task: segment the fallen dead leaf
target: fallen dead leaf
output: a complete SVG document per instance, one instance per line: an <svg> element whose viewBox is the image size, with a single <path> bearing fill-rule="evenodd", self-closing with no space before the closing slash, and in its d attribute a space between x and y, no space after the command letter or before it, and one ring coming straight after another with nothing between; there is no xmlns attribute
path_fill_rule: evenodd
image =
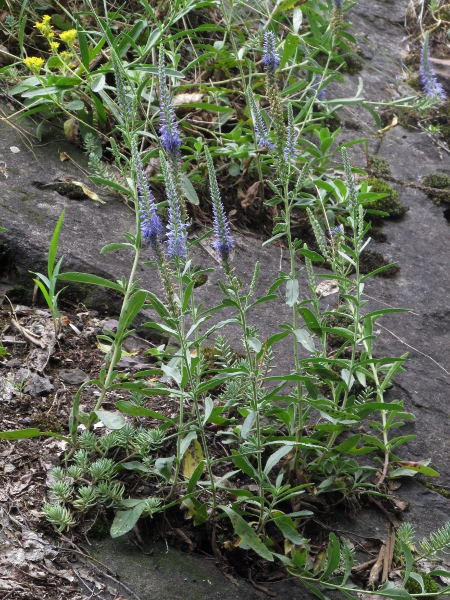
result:
<svg viewBox="0 0 450 600"><path fill-rule="evenodd" d="M247 208L252 205L255 201L257 197L259 189L260 182L258 181L248 188L245 198L241 202L242 209L243 208Z"/></svg>
<svg viewBox="0 0 450 600"><path fill-rule="evenodd" d="M332 280L324 279L317 285L316 289L316 293L321 296L325 297L339 292L339 287L336 281Z"/></svg>
<svg viewBox="0 0 450 600"><path fill-rule="evenodd" d="M181 106L179 105L198 103L202 101L203 97L203 93L185 93L179 94L174 96L173 101L173 106Z"/></svg>
<svg viewBox="0 0 450 600"><path fill-rule="evenodd" d="M381 130L378 130L378 134L383 135L389 131L391 129L398 125L398 118L395 114L392 121L392 122Z"/></svg>

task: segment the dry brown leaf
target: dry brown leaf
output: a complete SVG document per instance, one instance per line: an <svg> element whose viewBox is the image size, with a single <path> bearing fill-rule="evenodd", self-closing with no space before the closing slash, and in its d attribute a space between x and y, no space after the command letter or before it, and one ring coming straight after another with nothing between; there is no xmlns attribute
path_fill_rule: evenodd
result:
<svg viewBox="0 0 450 600"><path fill-rule="evenodd" d="M317 285L316 289L316 293L324 297L334 294L339 292L339 287L336 281L332 280L324 279Z"/></svg>
<svg viewBox="0 0 450 600"><path fill-rule="evenodd" d="M202 101L203 97L203 93L183 93L174 96L173 101L173 106L178 106L186 104L198 103Z"/></svg>
<svg viewBox="0 0 450 600"><path fill-rule="evenodd" d="M241 201L241 204L242 208L247 208L252 205L255 201L258 195L259 187L260 183L261 182L257 181L249 188L248 189L244 200Z"/></svg>
<svg viewBox="0 0 450 600"><path fill-rule="evenodd" d="M398 125L398 118L395 114L392 121L392 122L381 130L378 130L378 134L383 135L389 131L391 129Z"/></svg>

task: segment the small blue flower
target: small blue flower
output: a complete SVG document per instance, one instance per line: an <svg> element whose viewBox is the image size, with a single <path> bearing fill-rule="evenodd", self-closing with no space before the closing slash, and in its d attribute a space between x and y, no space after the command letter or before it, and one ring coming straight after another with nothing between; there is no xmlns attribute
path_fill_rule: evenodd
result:
<svg viewBox="0 0 450 600"><path fill-rule="evenodd" d="M163 226L157 211L156 203L147 180L140 155L137 146L136 140L134 138L131 143L132 162L136 178L136 182L138 190L139 206L141 226L141 232L144 239L153 246L157 244L159 238L163 233Z"/></svg>
<svg viewBox="0 0 450 600"><path fill-rule="evenodd" d="M445 100L446 96L442 86L438 81L432 65L430 62L429 51L429 33L428 30L425 34L421 52L420 75L421 82L425 92L430 99Z"/></svg>
<svg viewBox="0 0 450 600"><path fill-rule="evenodd" d="M288 109L288 125L287 132L286 145L284 151L284 157L287 162L294 161L298 155L298 151L295 146L297 138L297 134L295 129L293 113L292 104L289 104Z"/></svg>
<svg viewBox="0 0 450 600"><path fill-rule="evenodd" d="M313 81L312 88L315 91L319 90L320 87L323 79L321 75L316 75L316 76ZM324 87L317 93L316 98L319 100L324 100L326 96L327 87Z"/></svg>
<svg viewBox="0 0 450 600"><path fill-rule="evenodd" d="M266 147L268 149L274 149L274 144L270 140L264 121L259 108L254 97L253 92L249 89L248 95L249 99L249 103L253 121L257 143L260 146Z"/></svg>
<svg viewBox="0 0 450 600"><path fill-rule="evenodd" d="M339 225L335 227L328 231L329 236L334 239L335 235L341 235L344 233L344 229L342 225Z"/></svg>
<svg viewBox="0 0 450 600"><path fill-rule="evenodd" d="M187 254L187 236L186 225L182 219L182 212L180 199L178 193L177 187L163 153L160 153L161 167L165 182L166 192L169 208L169 218L167 228L167 252L170 258L174 259L181 258L186 258Z"/></svg>
<svg viewBox="0 0 450 600"><path fill-rule="evenodd" d="M276 47L276 38L272 30L264 33L263 49L264 49L263 61L265 68L267 72L273 74L277 69L280 63L280 58L277 52Z"/></svg>
<svg viewBox="0 0 450 600"><path fill-rule="evenodd" d="M207 148L205 148L206 159L207 161L210 186L210 192L213 210L213 219L215 238L214 247L224 262L229 260L230 255L233 244L233 240L230 234L229 226L220 195L220 193L215 174L212 158Z"/></svg>
<svg viewBox="0 0 450 600"><path fill-rule="evenodd" d="M339 7L343 7L343 0L333 0L334 4Z"/></svg>
<svg viewBox="0 0 450 600"><path fill-rule="evenodd" d="M118 58L114 52L112 52L112 61L116 84L117 96L118 101L121 114L126 119L131 119L131 110L130 103L129 99L126 94L125 84L123 74L122 66L120 63Z"/></svg>
<svg viewBox="0 0 450 600"><path fill-rule="evenodd" d="M163 49L161 46L159 56L159 62L158 73L160 97L160 138L161 144L165 151L177 162L181 157L180 149L182 142L178 128L178 124L173 106L169 89L166 82L166 75Z"/></svg>

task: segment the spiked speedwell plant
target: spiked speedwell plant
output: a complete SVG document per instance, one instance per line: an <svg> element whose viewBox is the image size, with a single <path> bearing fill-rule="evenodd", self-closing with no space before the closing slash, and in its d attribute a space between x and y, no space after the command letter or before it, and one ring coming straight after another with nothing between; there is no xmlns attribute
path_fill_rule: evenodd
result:
<svg viewBox="0 0 450 600"><path fill-rule="evenodd" d="M100 339L109 347L100 376L82 385L75 398L69 422L67 469L57 468L44 515L62 532L99 507L116 511L110 534L116 537L129 531L141 517L151 517L175 505L184 505L195 525L207 524L213 531L226 517L242 545L269 561L278 560L321 599L321 588L338 589L348 598L359 592L393 598L411 598L405 587L412 574L413 557L409 546L399 537L398 560L407 566L402 588L388 582L378 590L360 590L349 581L354 559L348 545L331 534L326 554L317 562L307 534L313 511L300 509L302 497L328 496L342 501L352 496L385 493L384 479L401 474L395 466L401 461L394 452L411 436L392 436L391 430L412 419L399 400L386 401L385 392L407 358L377 357L374 323L385 314L403 309L368 310L364 292L365 282L378 273L361 274L361 257L370 240L365 207L378 198L364 182L356 185L345 143L330 151L339 133L320 127L318 147L304 134L314 122L314 105L325 84L311 79L309 105L306 111L283 99L278 82L280 62L275 34L268 28L263 41L267 114L261 108L250 86L245 90L258 145L265 147L264 165L276 175L267 181L273 196L266 202L278 210L272 238L267 243L280 239L289 250L290 270L280 273L264 295L257 295L259 262L250 283L239 280L232 265L233 240L222 200L211 153L206 147L199 150L206 161L213 216L214 244L221 270L223 299L219 306L206 307L196 302L196 283L203 272L193 265L191 242L182 185L182 140L166 78L164 47L160 48L158 74L160 111L159 144L161 173L164 179L167 226L147 179L136 119L136 91L128 80L117 47L110 48L120 111L118 128L130 152L127 158L112 139L111 147L136 213L135 232L125 234L126 242L112 242L101 251L127 250L134 255L128 277L114 282L84 273L63 273L59 279L104 286L124 295L116 333L105 330ZM155 352L156 367L138 373L132 381L121 380L117 367L133 321L142 307L153 311L154 319L144 325L159 332L168 341ZM273 303L275 312L283 300L292 316L269 335L261 334L252 322L255 308L262 303ZM292 214L307 208L319 253L291 236ZM324 305L316 281L324 276L313 267L326 262L332 271L325 276L339 287L339 305L333 312ZM157 269L160 291L143 289L135 274L142 254ZM147 497L131 497L121 476L124 472L144 479L153 492ZM288 338L292 348L292 365L286 374L274 370L279 343ZM176 418L146 407L146 398L167 396L177 405ZM101 393L89 414L80 410L80 400L88 385L97 387ZM421 548L435 554L448 547L447 526ZM232 349L219 332L230 326L239 327L243 348ZM335 2L329 35L336 36L342 21L343 2ZM116 411L106 411L102 405L114 389L130 396L116 403ZM344 178L333 177L329 170L331 156L342 157ZM211 448L211 430L228 450L219 453ZM409 468L427 475L436 475L425 461ZM300 257L305 261L307 285L299 287ZM99 437L92 428L100 419L110 431ZM380 469L363 464L366 453L380 463ZM205 359L205 346L214 342L214 360ZM340 340L338 349L329 345L332 335ZM364 419L369 433L356 430ZM15 439L40 434L34 434L16 432ZM289 550L283 555L276 550L284 543ZM236 483L241 479L250 484L244 488ZM343 325L330 325L337 317ZM215 318L226 311L226 319Z"/></svg>

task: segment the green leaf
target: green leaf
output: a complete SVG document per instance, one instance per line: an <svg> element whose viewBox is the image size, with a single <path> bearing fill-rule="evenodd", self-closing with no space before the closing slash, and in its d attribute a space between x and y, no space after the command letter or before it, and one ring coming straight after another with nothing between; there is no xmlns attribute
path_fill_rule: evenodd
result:
<svg viewBox="0 0 450 600"><path fill-rule="evenodd" d="M200 462L194 471L189 481L187 488L187 494L189 494L193 492L203 472L205 466L205 462L204 461L200 461Z"/></svg>
<svg viewBox="0 0 450 600"><path fill-rule="evenodd" d="M60 280L76 282L77 283L82 283L94 285L97 285L118 291L123 293L124 291L122 285L119 284L98 276L90 274L75 272L69 272L60 274L57 278Z"/></svg>
<svg viewBox="0 0 450 600"><path fill-rule="evenodd" d="M294 54L299 43L299 36L289 33L285 40L283 54L280 65L280 68L282 68L292 56Z"/></svg>
<svg viewBox="0 0 450 600"><path fill-rule="evenodd" d="M70 439L64 436L55 433L51 431L47 431L43 432L36 428L29 428L29 429L0 432L0 439L12 440L27 439L43 436L46 437L54 437L66 441L70 443Z"/></svg>
<svg viewBox="0 0 450 600"><path fill-rule="evenodd" d="M189 431L183 439L181 440L180 445L180 451L179 460L183 460L182 459L188 448L193 440L197 439L197 433L194 431Z"/></svg>
<svg viewBox="0 0 450 600"><path fill-rule="evenodd" d="M117 332L117 337L119 337L129 326L139 311L142 307L145 301L148 293L144 290L137 290L130 296L119 318L119 322Z"/></svg>
<svg viewBox="0 0 450 600"><path fill-rule="evenodd" d="M316 349L315 344L313 339L305 330L301 329L294 330L294 334L298 342L307 350L312 353L314 353Z"/></svg>
<svg viewBox="0 0 450 600"><path fill-rule="evenodd" d="M247 337L247 342L251 349L257 354L261 351L262 347L261 343L257 338L253 337Z"/></svg>
<svg viewBox="0 0 450 600"><path fill-rule="evenodd" d="M161 475L167 481L169 481L171 476L172 468L175 457L171 456L166 458L158 458L155 462L155 467Z"/></svg>
<svg viewBox="0 0 450 600"><path fill-rule="evenodd" d="M339 542L337 538L334 533L330 533L330 543L327 550L327 565L325 570L323 574L320 579L324 580L332 575L339 565L340 561L340 547Z"/></svg>
<svg viewBox="0 0 450 600"><path fill-rule="evenodd" d="M263 543L255 532L247 522L237 513L232 509L226 506L222 505L219 507L227 514L230 519L236 534L241 538L243 542L261 557L269 561L273 562L274 558L272 553L270 551Z"/></svg>
<svg viewBox="0 0 450 600"><path fill-rule="evenodd" d="M85 33L81 29L79 24L77 21L78 39L82 64L87 72L89 72L90 60L89 49Z"/></svg>
<svg viewBox="0 0 450 600"><path fill-rule="evenodd" d="M286 304L291 307L295 305L298 299L299 295L299 283L297 279L289 279L286 284Z"/></svg>
<svg viewBox="0 0 450 600"><path fill-rule="evenodd" d="M199 205L199 199L195 189L186 174L183 173L181 177L185 195L188 201L195 205Z"/></svg>
<svg viewBox="0 0 450 600"><path fill-rule="evenodd" d="M106 83L106 79L105 74L101 73L94 78L91 83L91 91L95 93L98 93L103 90L104 87Z"/></svg>
<svg viewBox="0 0 450 600"><path fill-rule="evenodd" d="M299 313L304 320L308 330L320 336L322 331L322 330L318 322L316 317L313 312L309 309L305 307L299 308Z"/></svg>
<svg viewBox="0 0 450 600"><path fill-rule="evenodd" d="M297 249L297 253L305 257L314 262L324 262L324 258L319 254L315 252L308 249L302 248L298 250Z"/></svg>
<svg viewBox="0 0 450 600"><path fill-rule="evenodd" d="M110 187L119 191L123 194L127 196L132 196L132 194L130 190L124 187L112 180L106 180L102 178L95 176L90 176L89 179L90 179L96 183L106 186Z"/></svg>
<svg viewBox="0 0 450 600"><path fill-rule="evenodd" d="M281 447L271 455L268 459L264 469L264 473L268 476L271 471L279 462L282 458L292 450L292 446L286 445L288 446Z"/></svg>
<svg viewBox="0 0 450 600"><path fill-rule="evenodd" d="M172 423L174 423L173 420L160 413L146 408L141 406L137 406L129 401L120 400L116 403L116 407L123 412L131 416L138 417L145 417L145 416L153 418Z"/></svg>
<svg viewBox="0 0 450 600"><path fill-rule="evenodd" d="M299 534L290 518L282 517L274 519L274 523L280 530L284 536L286 538L293 543L300 546L306 542L305 538Z"/></svg>
<svg viewBox="0 0 450 600"><path fill-rule="evenodd" d="M412 570L414 561L410 547L402 540L400 540L402 549L405 559L405 573L402 586L405 586L408 580Z"/></svg>
<svg viewBox="0 0 450 600"><path fill-rule="evenodd" d="M345 453L354 448L361 440L361 435L359 434L355 434L347 439L336 447L335 450L336 451L340 453Z"/></svg>
<svg viewBox="0 0 450 600"><path fill-rule="evenodd" d="M59 232L62 224L63 216L64 218L65 209L63 209L61 216L58 222L54 231L50 245L48 259L48 271L49 279L53 278L52 277L53 271L53 267L55 262L58 244Z"/></svg>
<svg viewBox="0 0 450 600"><path fill-rule="evenodd" d="M111 527L110 532L111 537L116 538L121 536L125 534L131 530L134 526L140 517L144 509L145 501L140 501L132 510L122 511L118 511L113 522Z"/></svg>
<svg viewBox="0 0 450 600"><path fill-rule="evenodd" d="M114 251L122 249L135 249L134 245L130 243L112 243L105 246L101 249L101 254L105 254Z"/></svg>
<svg viewBox="0 0 450 600"><path fill-rule="evenodd" d="M95 411L96 415L103 424L109 429L116 430L120 430L126 423L124 417L118 412L112 412L101 409Z"/></svg>

